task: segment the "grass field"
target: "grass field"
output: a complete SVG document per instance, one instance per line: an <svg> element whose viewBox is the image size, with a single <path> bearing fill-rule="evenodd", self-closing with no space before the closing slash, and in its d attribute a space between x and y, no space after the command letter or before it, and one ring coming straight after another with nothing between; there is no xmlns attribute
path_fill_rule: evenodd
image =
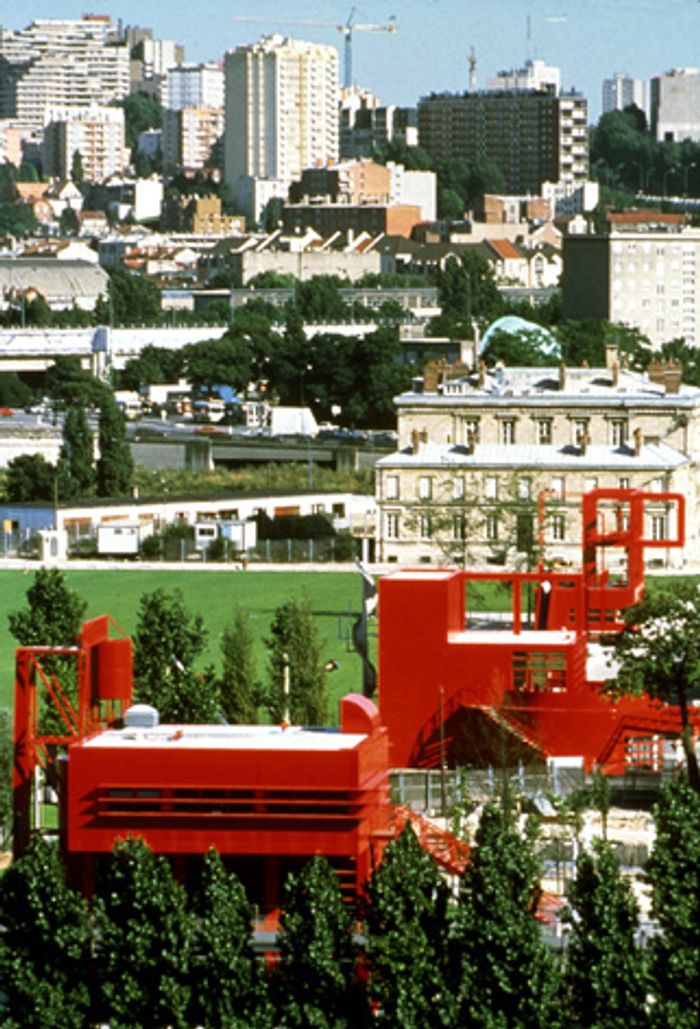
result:
<svg viewBox="0 0 700 1029"><path fill-rule="evenodd" d="M322 658L337 661L338 670L328 676L333 718L337 717L337 700L347 692L362 689L360 659L351 649L348 639L353 616L359 612L361 597L360 575L346 573L266 572L244 573L237 571L210 572L122 570L110 571L72 570L65 573L66 583L87 601L87 617L108 613L126 633L132 634L136 626L140 596L159 587L169 591L180 588L189 611L203 616L207 631L207 647L201 663L220 665L219 638L237 608L248 615L256 638L259 674L263 678L266 668L266 650L264 644L274 612L281 603L292 598L308 599L322 642ZM33 574L20 571L0 571L0 706L12 706L15 642L7 627L7 614L25 606L27 590L33 580Z"/></svg>

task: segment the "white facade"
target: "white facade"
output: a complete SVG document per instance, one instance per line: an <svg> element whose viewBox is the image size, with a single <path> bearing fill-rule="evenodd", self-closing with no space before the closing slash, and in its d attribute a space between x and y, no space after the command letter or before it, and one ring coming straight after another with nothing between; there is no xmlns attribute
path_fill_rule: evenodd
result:
<svg viewBox="0 0 700 1029"><path fill-rule="evenodd" d="M178 110L164 109L162 124L162 148L165 167L201 168L210 164L212 149L224 133L224 113L221 107L186 107Z"/></svg>
<svg viewBox="0 0 700 1029"><path fill-rule="evenodd" d="M169 68L166 78L163 101L164 107L174 111L190 107L224 108L224 71L219 65L211 63L192 64L188 63Z"/></svg>
<svg viewBox="0 0 700 1029"><path fill-rule="evenodd" d="M70 177L73 156L77 151L81 155L84 179L91 182L99 182L114 174L121 173L126 163L124 110L117 107L94 107L85 108L47 108L43 144L43 166L45 174L63 179Z"/></svg>
<svg viewBox="0 0 700 1029"><path fill-rule="evenodd" d="M0 58L5 59L0 69L0 117L12 118L27 136L40 134L45 123L46 109L50 106L87 107L91 105L103 105L128 95L130 88L129 48L118 40L118 26L109 17L95 15L76 20L36 20L19 32L0 28Z"/></svg>
<svg viewBox="0 0 700 1029"><path fill-rule="evenodd" d="M487 83L487 90L526 90L552 88L557 96L561 90L561 73L559 68L548 66L541 60L531 60L527 59L523 68L499 72L496 77L489 79Z"/></svg>
<svg viewBox="0 0 700 1029"><path fill-rule="evenodd" d="M408 171L402 166L390 162L387 166L391 172L390 185L390 204L414 205L420 207L423 221L434 221L437 216L437 177L434 172L424 171Z"/></svg>
<svg viewBox="0 0 700 1029"><path fill-rule="evenodd" d="M338 159L339 151L338 99L339 95L338 55L335 48L272 35L250 46L240 47L228 52L225 59L225 177L247 216L257 218L260 213L248 206L256 191L242 185L247 179L262 180L279 184L283 194L276 191L272 194L285 196L291 182L300 176L304 168Z"/></svg>
<svg viewBox="0 0 700 1029"><path fill-rule="evenodd" d="M648 115L648 92L647 83L643 80L633 78L625 74L615 73L612 78L604 80L602 90L602 112L607 113L617 110L622 110L631 105L635 105Z"/></svg>

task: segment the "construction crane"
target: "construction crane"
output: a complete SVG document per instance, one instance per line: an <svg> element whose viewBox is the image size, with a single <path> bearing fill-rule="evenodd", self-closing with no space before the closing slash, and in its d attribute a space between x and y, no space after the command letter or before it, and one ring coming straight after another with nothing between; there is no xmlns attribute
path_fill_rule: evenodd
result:
<svg viewBox="0 0 700 1029"><path fill-rule="evenodd" d="M343 86L350 87L353 83L352 54L353 36L355 32L379 32L396 33L399 27L395 15L391 15L385 24L355 23L354 18L357 9L353 6L344 24L340 24L330 21L311 19L268 19L244 16L235 16L230 19L238 23L255 23L266 22L271 24L302 27L331 28L342 33L344 40L344 63Z"/></svg>

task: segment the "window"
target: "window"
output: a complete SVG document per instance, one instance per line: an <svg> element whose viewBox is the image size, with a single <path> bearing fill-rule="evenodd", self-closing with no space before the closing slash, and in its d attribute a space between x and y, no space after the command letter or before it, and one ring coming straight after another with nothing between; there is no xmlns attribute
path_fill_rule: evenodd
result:
<svg viewBox="0 0 700 1029"><path fill-rule="evenodd" d="M489 512L486 516L485 527L487 541L497 541L499 537L499 518L497 512Z"/></svg>
<svg viewBox="0 0 700 1029"><path fill-rule="evenodd" d="M484 484L484 494L487 500L498 500L498 480L496 476L486 476Z"/></svg>
<svg viewBox="0 0 700 1029"><path fill-rule="evenodd" d="M465 490L464 478L460 476L456 476L453 480L452 487L452 495L454 500L460 500L464 498Z"/></svg>
<svg viewBox="0 0 700 1029"><path fill-rule="evenodd" d="M652 540L663 540L668 538L667 519L666 514L657 514L651 516L651 536Z"/></svg>
<svg viewBox="0 0 700 1029"><path fill-rule="evenodd" d="M427 500L432 498L432 476L419 476L418 489L419 498L423 500Z"/></svg>
<svg viewBox="0 0 700 1029"><path fill-rule="evenodd" d="M399 514L395 512L390 512L386 514L386 537L389 539L399 539L400 529Z"/></svg>
<svg viewBox="0 0 700 1029"><path fill-rule="evenodd" d="M551 520L551 537L553 541L564 541L566 538L566 527L565 514L553 514Z"/></svg>
<svg viewBox="0 0 700 1029"><path fill-rule="evenodd" d="M423 539L430 539L432 536L432 517L428 514L421 514L420 519L420 527L419 525L420 537Z"/></svg>
<svg viewBox="0 0 700 1029"><path fill-rule="evenodd" d="M539 419L536 426L537 436L537 443L540 445L550 445L552 442L552 419Z"/></svg>
<svg viewBox="0 0 700 1029"><path fill-rule="evenodd" d="M618 481L618 489L630 489L630 481L629 477L621 477Z"/></svg>
<svg viewBox="0 0 700 1029"><path fill-rule="evenodd" d="M525 478L520 478L518 481L518 498L522 500L529 500L531 493L531 483L529 479Z"/></svg>
<svg viewBox="0 0 700 1029"><path fill-rule="evenodd" d="M504 419L500 425L500 441L502 445L513 445L515 442L515 419Z"/></svg>
<svg viewBox="0 0 700 1029"><path fill-rule="evenodd" d="M610 442L612 447L619 447L623 445L627 442L628 434L628 424L627 419L613 419L610 423Z"/></svg>
<svg viewBox="0 0 700 1029"><path fill-rule="evenodd" d="M550 489L552 494L558 499L564 499L565 495L565 478L560 476L550 479Z"/></svg>
<svg viewBox="0 0 700 1029"><path fill-rule="evenodd" d="M465 444L477 444L479 441L479 419L467 419L463 421L463 440Z"/></svg>
<svg viewBox="0 0 700 1029"><path fill-rule="evenodd" d="M395 500L399 498L399 479L397 475L387 475L385 478L385 498L388 499Z"/></svg>
<svg viewBox="0 0 700 1029"><path fill-rule="evenodd" d="M572 443L576 446L581 446L588 432L589 420L587 419L575 419L572 424Z"/></svg>
<svg viewBox="0 0 700 1029"><path fill-rule="evenodd" d="M458 514L453 516L452 531L453 539L463 541L466 537L466 524L464 514Z"/></svg>

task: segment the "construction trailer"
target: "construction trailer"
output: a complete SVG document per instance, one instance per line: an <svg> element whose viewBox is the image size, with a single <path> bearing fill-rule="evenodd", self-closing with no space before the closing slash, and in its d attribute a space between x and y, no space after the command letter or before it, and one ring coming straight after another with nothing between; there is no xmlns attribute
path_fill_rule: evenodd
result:
<svg viewBox="0 0 700 1029"><path fill-rule="evenodd" d="M681 721L678 707L626 696L613 702L602 690L605 680L615 677L600 639L623 628L622 611L640 601L644 590L644 557L646 549L684 546L684 497L678 494L598 489L583 495L583 549L581 570L540 568L531 572L490 571L480 572L434 569L399 570L379 580L379 708L390 739L391 767L510 766L519 763L580 764L586 772L596 768L613 775L637 768L657 771L677 760ZM470 598L479 585L498 583L510 592L510 609L505 622L471 609ZM695 738L700 730L700 709L690 712ZM532 615L528 616L526 597L533 591ZM661 510L664 519L651 520Z"/></svg>

